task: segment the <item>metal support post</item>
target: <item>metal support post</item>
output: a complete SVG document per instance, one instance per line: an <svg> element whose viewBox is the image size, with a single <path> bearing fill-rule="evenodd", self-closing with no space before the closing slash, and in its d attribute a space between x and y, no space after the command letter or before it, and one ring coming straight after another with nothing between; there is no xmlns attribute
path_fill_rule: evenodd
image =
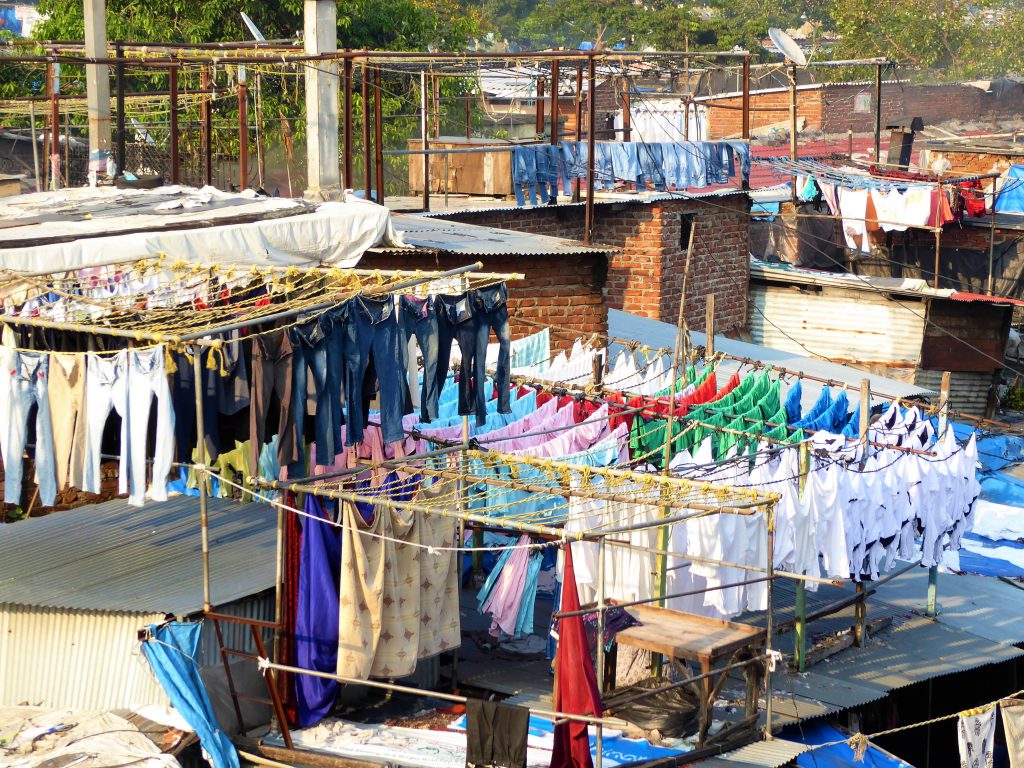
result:
<svg viewBox="0 0 1024 768"><path fill-rule="evenodd" d="M353 63L351 57L346 56L343 62L343 76L342 80L343 94L343 145L344 149L343 166L343 185L349 189L355 189L356 185L353 172L353 124L352 101L353 79Z"/></svg>
<svg viewBox="0 0 1024 768"><path fill-rule="evenodd" d="M116 45L115 57L119 60L116 66L116 131L117 135L116 154L117 173L122 175L125 171L125 150L126 134L125 111L125 66L123 62L125 55L122 45Z"/></svg>
<svg viewBox="0 0 1024 768"><path fill-rule="evenodd" d="M557 59L553 59L551 63L551 96L550 119L550 143L556 146L559 142L559 80L560 76L559 71L559 63Z"/></svg>
<svg viewBox="0 0 1024 768"><path fill-rule="evenodd" d="M775 517L775 507L774 502L765 510L767 534L767 574L768 578L766 582L767 600L766 631L766 655L769 661L765 669L765 691L766 709L765 740L773 741L773 699L772 676L772 649L774 626L773 586L775 572L774 561Z"/></svg>
<svg viewBox="0 0 1024 768"><path fill-rule="evenodd" d="M245 79L244 65L239 67L238 91L237 95L238 101L239 158L239 189L243 190L248 188L248 178L249 174L248 161L248 144L249 140L248 129L248 91Z"/></svg>
<svg viewBox="0 0 1024 768"><path fill-rule="evenodd" d="M545 125L545 114L544 110L545 90L545 78L541 75L537 80L536 89L535 112L535 131L537 135L543 134Z"/></svg>
<svg viewBox="0 0 1024 768"><path fill-rule="evenodd" d="M170 109L169 118L170 123L169 131L171 178L171 184L180 184L179 126L178 74L179 70L177 65L172 65L169 69L168 75L169 83L169 105Z"/></svg>
<svg viewBox="0 0 1024 768"><path fill-rule="evenodd" d="M60 139L60 128L58 64L47 64L47 78L49 87L51 112L50 121L50 131L51 135L49 164L50 170L50 188L55 190L60 188L61 184Z"/></svg>
<svg viewBox="0 0 1024 768"><path fill-rule="evenodd" d="M212 185L213 181L212 162L212 105L214 80L211 68L203 67L200 76L201 87L204 92L200 107L200 138L203 149L203 162L204 166L203 175L205 185Z"/></svg>
<svg viewBox="0 0 1024 768"><path fill-rule="evenodd" d="M374 69L374 145L376 180L377 200L378 204L384 205L384 178L382 108L382 96L381 69L378 64Z"/></svg>
<svg viewBox="0 0 1024 768"><path fill-rule="evenodd" d="M36 120L34 106L34 102L30 100L29 104L30 126L32 143L34 172L35 180L35 192L42 192L42 177L40 163L38 141L36 126Z"/></svg>
<svg viewBox="0 0 1024 768"><path fill-rule="evenodd" d="M583 77L583 68L582 64L577 64L575 76L575 87L576 91L575 98L574 112L575 122L575 139L577 143L581 142L583 133L582 118L582 99ZM580 198L581 184L579 179L573 179L572 203L576 203L580 202Z"/></svg>
<svg viewBox="0 0 1024 768"><path fill-rule="evenodd" d="M361 69L362 130L364 174L364 192L366 200L373 200L372 192L373 170L371 159L371 140L370 103L369 68L364 60Z"/></svg>
<svg viewBox="0 0 1024 768"><path fill-rule="evenodd" d="M622 76L622 99L623 121L622 142L631 142L631 115L630 86L628 77Z"/></svg>
<svg viewBox="0 0 1024 768"><path fill-rule="evenodd" d="M588 61L587 129L588 133L587 140L588 147L587 164L587 181L584 234L584 242L589 244L592 240L594 219L595 149L596 115L595 92L596 76L595 57L590 53Z"/></svg>
<svg viewBox="0 0 1024 768"><path fill-rule="evenodd" d="M750 109L750 77L751 55L744 56L742 68L742 138L746 140L750 139L751 130Z"/></svg>

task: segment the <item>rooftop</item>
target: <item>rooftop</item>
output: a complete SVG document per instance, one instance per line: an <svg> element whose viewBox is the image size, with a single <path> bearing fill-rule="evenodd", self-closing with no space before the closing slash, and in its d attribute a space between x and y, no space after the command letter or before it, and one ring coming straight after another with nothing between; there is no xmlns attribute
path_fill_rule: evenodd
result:
<svg viewBox="0 0 1024 768"><path fill-rule="evenodd" d="M593 254L608 254L618 249L608 246L590 245L574 240L462 223L422 215L396 214L393 219L395 227L399 230L405 243L416 248L430 249L468 257L570 255Z"/></svg>
<svg viewBox="0 0 1024 768"><path fill-rule="evenodd" d="M198 496L179 496L164 502L149 502L139 509L120 499L5 525L0 540L0 561L5 565L0 580L0 593L3 603L69 609L189 615L203 610L203 594ZM272 588L276 581L276 511L269 505L210 498L208 502L212 603L219 606Z"/></svg>

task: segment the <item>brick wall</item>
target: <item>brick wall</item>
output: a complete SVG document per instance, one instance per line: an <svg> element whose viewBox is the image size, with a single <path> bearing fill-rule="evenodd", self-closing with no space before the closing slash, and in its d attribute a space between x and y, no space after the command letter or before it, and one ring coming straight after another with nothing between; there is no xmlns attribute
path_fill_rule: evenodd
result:
<svg viewBox="0 0 1024 768"><path fill-rule="evenodd" d="M1024 100L1012 93L1002 98L971 86L957 83L920 85L884 83L882 89L882 128L888 123L904 117L921 117L928 126L954 119L967 120L1008 120L1024 116ZM829 134L843 133L851 129L856 133L874 132L874 84L845 84L835 83L812 89L801 89L797 91L798 116L806 118L806 128ZM742 130L742 99L737 96L703 102L708 108L709 136L715 138L740 135ZM788 120L789 90L751 94L751 128L756 128ZM854 112L856 97L861 94L869 95L868 112Z"/></svg>
<svg viewBox="0 0 1024 768"><path fill-rule="evenodd" d="M683 217L689 217L698 226L687 289L689 300L685 315L692 330L704 330L706 293L716 293L716 332L737 331L746 325L748 276L748 236L747 197L739 195L701 200L671 200L650 204L628 203L595 205L594 241L621 249L609 257L605 294L608 307L673 323L677 318L686 254ZM584 206L556 206L492 211L465 211L446 216L450 219L493 227L575 239L583 238Z"/></svg>
<svg viewBox="0 0 1024 768"><path fill-rule="evenodd" d="M711 139L742 136L742 98L738 96L703 102L708 108L708 134ZM788 90L750 95L751 114L750 121L752 130L776 123L789 121L790 97ZM820 129L822 122L822 89L810 89L798 91L797 99L798 107L798 118L805 118L807 128Z"/></svg>
<svg viewBox="0 0 1024 768"><path fill-rule="evenodd" d="M1004 154L995 154L979 152L961 152L939 151L932 150L929 154L929 162L943 158L951 164L950 172L964 174L983 174L995 171L1000 173L1008 169L1012 165L1024 163L1024 153L1018 155Z"/></svg>
<svg viewBox="0 0 1024 768"><path fill-rule="evenodd" d="M525 280L509 282L510 322L513 338L537 332L537 326L524 321L546 325L558 325L578 329L581 334L607 333L607 308L604 295L607 272L607 258L601 254L533 257L503 256L481 258L484 272L516 272L525 274ZM430 257L366 253L360 261L359 268L376 269L434 269L445 270L462 266L476 259L464 256L442 255Z"/></svg>

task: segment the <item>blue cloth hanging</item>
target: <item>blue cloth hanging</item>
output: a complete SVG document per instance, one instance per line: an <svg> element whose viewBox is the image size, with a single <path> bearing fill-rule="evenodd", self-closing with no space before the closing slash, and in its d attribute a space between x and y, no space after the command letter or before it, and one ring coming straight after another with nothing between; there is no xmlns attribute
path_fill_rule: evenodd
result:
<svg viewBox="0 0 1024 768"><path fill-rule="evenodd" d="M308 517L304 517L300 556L298 598L295 633L295 649L297 666L309 670L334 673L337 669L339 596L338 578L341 559L341 543L338 528L327 521L317 497L307 494L304 509ZM315 725L329 713L333 706L339 685L337 681L306 675L295 675L296 702L299 726L303 728Z"/></svg>
<svg viewBox="0 0 1024 768"><path fill-rule="evenodd" d="M786 414L787 423L791 424L796 422L801 419L802 408L801 404L802 396L802 383L799 379L792 388L788 392L784 406Z"/></svg>
<svg viewBox="0 0 1024 768"><path fill-rule="evenodd" d="M210 700L200 675L197 659L202 628L202 623L170 622L162 626L149 625L149 638L142 643L143 652L172 705L196 733L204 750L209 754L214 768L239 768L239 759L234 746L219 726Z"/></svg>

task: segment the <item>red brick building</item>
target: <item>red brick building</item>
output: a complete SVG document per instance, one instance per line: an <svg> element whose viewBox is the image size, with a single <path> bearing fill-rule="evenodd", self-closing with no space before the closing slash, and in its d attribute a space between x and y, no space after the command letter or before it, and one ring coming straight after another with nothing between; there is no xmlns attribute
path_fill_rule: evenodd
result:
<svg viewBox="0 0 1024 768"><path fill-rule="evenodd" d="M690 227L696 227L687 291L686 317L691 329L703 331L705 323L704 297L711 292L716 296L716 330L720 333L736 332L746 326L748 285L748 196L740 190L728 190L699 196L653 195L633 200L604 200L596 203L593 241L614 248L607 254L606 307L674 323L678 314ZM583 236L585 210L583 204L474 210L443 214L446 219L512 231L580 240ZM500 261L511 270L517 262L513 259Z"/></svg>

